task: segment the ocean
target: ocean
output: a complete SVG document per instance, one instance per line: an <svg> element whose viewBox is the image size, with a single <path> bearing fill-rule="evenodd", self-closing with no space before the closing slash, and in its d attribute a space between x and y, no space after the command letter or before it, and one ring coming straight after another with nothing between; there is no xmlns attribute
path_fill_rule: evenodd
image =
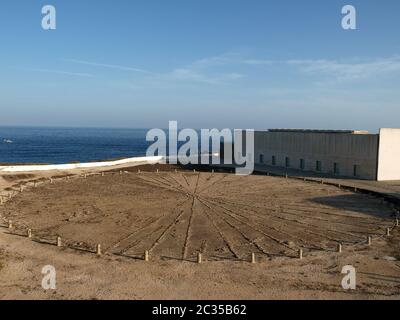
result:
<svg viewBox="0 0 400 320"><path fill-rule="evenodd" d="M57 164L106 160L140 156L145 156L147 148L152 142L146 142L146 138L147 129L111 129L89 128L56 128L22 127L0 127L0 163L37 164Z"/></svg>

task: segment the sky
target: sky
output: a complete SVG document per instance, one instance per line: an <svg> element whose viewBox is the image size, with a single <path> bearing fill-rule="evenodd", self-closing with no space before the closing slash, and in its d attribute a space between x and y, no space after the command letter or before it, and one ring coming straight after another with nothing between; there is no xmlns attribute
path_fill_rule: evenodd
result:
<svg viewBox="0 0 400 320"><path fill-rule="evenodd" d="M329 0L139 0L1 0L0 8L0 126L41 126L165 128L170 120L177 120L180 127L203 128L303 128L376 130L381 127L400 127L400 0ZM357 9L357 30L344 30L341 25L343 6L351 4ZM57 30L42 30L43 5L52 5L56 8Z"/></svg>

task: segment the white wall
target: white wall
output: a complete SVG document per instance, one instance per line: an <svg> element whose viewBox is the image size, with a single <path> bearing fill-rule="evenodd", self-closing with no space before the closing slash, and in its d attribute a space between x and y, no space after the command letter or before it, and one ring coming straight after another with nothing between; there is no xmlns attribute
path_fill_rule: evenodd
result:
<svg viewBox="0 0 400 320"><path fill-rule="evenodd" d="M357 177L362 179L375 180L377 175L378 135L374 134L327 133L303 132L270 132L266 131L262 132L258 131L255 135L255 162L260 164L260 155L264 155L264 160L263 164L272 165L272 156L276 156L276 165L280 167L285 167L285 158L289 156L291 169L300 169L299 165L300 159L305 159L305 171L316 171L316 161L320 161L322 165L321 173L333 174L334 163L338 164L340 171L339 175L354 178L353 171L354 164L358 166Z"/></svg>
<svg viewBox="0 0 400 320"><path fill-rule="evenodd" d="M379 153L378 162L378 181L400 180L400 129L380 129Z"/></svg>

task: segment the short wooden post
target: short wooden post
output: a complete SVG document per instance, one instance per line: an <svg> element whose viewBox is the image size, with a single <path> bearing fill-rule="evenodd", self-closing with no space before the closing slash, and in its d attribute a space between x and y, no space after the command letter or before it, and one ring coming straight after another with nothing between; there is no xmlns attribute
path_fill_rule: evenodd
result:
<svg viewBox="0 0 400 320"><path fill-rule="evenodd" d="M358 192L358 189L356 188L354 188L354 192Z"/></svg>
<svg viewBox="0 0 400 320"><path fill-rule="evenodd" d="M20 186L20 192L22 193L24 189L23 190L23 186Z"/></svg>
<svg viewBox="0 0 400 320"><path fill-rule="evenodd" d="M3 205L3 199L0 195L0 205Z"/></svg>
<svg viewBox="0 0 400 320"><path fill-rule="evenodd" d="M50 184L53 184L53 180L54 179L50 178Z"/></svg>
<svg viewBox="0 0 400 320"><path fill-rule="evenodd" d="M196 173L196 169L194 169L193 172Z"/></svg>
<svg viewBox="0 0 400 320"><path fill-rule="evenodd" d="M121 171L120 169L119 174L122 175L122 170Z"/></svg>
<svg viewBox="0 0 400 320"><path fill-rule="evenodd" d="M324 184L324 180L321 180L321 184L323 185Z"/></svg>
<svg viewBox="0 0 400 320"><path fill-rule="evenodd" d="M37 186L37 182L34 182L34 188L38 187Z"/></svg>
<svg viewBox="0 0 400 320"><path fill-rule="evenodd" d="M106 176L105 175L103 171L102 173L102 177Z"/></svg>
<svg viewBox="0 0 400 320"><path fill-rule="evenodd" d="M159 169L157 169L156 172L159 173Z"/></svg>
<svg viewBox="0 0 400 320"><path fill-rule="evenodd" d="M62 247L62 241L61 237L58 236L57 239L57 247Z"/></svg>
<svg viewBox="0 0 400 320"><path fill-rule="evenodd" d="M202 254L200 253L198 253L197 259L197 263L200 264L202 263Z"/></svg>
<svg viewBox="0 0 400 320"><path fill-rule="evenodd" d="M102 255L101 246L99 243L96 248L96 252L97 256L101 256Z"/></svg>
<svg viewBox="0 0 400 320"><path fill-rule="evenodd" d="M372 245L372 236L368 236L367 239L367 243L368 245Z"/></svg>
<svg viewBox="0 0 400 320"><path fill-rule="evenodd" d="M339 183L338 188L341 189L341 184L340 185Z"/></svg>
<svg viewBox="0 0 400 320"><path fill-rule="evenodd" d="M299 254L299 258L300 260L303 259L303 250L301 249L299 249L299 253L297 254Z"/></svg>
<svg viewBox="0 0 400 320"><path fill-rule="evenodd" d="M285 178L288 179L288 174L285 174Z"/></svg>
<svg viewBox="0 0 400 320"><path fill-rule="evenodd" d="M148 262L149 260L149 251L146 250L144 253L144 261Z"/></svg>
<svg viewBox="0 0 400 320"><path fill-rule="evenodd" d="M12 220L9 220L8 223L8 229L12 229L13 228L13 224Z"/></svg>
<svg viewBox="0 0 400 320"><path fill-rule="evenodd" d="M138 171L139 175L141 172L140 168Z"/></svg>
<svg viewBox="0 0 400 320"><path fill-rule="evenodd" d="M400 219L396 218L396 227L399 227L399 220Z"/></svg>
<svg viewBox="0 0 400 320"><path fill-rule="evenodd" d="M87 174L84 174L84 179L87 179Z"/></svg>
<svg viewBox="0 0 400 320"><path fill-rule="evenodd" d="M213 168L212 171L213 175L215 172L215 170Z"/></svg>
<svg viewBox="0 0 400 320"><path fill-rule="evenodd" d="M251 258L251 263L254 264L256 263L256 257L255 253L252 253Z"/></svg>
<svg viewBox="0 0 400 320"><path fill-rule="evenodd" d="M386 236L389 237L390 235L390 228L387 228L386 231Z"/></svg>
<svg viewBox="0 0 400 320"><path fill-rule="evenodd" d="M27 231L27 237L31 239L32 237L32 231L33 230L29 229Z"/></svg>
<svg viewBox="0 0 400 320"><path fill-rule="evenodd" d="M337 251L338 253L342 253L342 244L338 244L337 247Z"/></svg>
<svg viewBox="0 0 400 320"><path fill-rule="evenodd" d="M12 193L10 193L12 192L8 193L8 198L11 199L12 197Z"/></svg>

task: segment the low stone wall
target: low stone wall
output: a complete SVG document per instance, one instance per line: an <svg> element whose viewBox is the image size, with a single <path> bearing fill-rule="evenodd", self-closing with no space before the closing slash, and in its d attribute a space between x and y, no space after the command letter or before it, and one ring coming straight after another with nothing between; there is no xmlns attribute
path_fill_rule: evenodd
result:
<svg viewBox="0 0 400 320"><path fill-rule="evenodd" d="M128 164L147 163L152 164L161 162L165 157L160 156L158 157L142 157L128 158L114 161L110 161L87 163L66 164L50 165L27 165L5 166L0 166L0 172L22 172L41 171L62 170L85 169L104 167L109 167Z"/></svg>

